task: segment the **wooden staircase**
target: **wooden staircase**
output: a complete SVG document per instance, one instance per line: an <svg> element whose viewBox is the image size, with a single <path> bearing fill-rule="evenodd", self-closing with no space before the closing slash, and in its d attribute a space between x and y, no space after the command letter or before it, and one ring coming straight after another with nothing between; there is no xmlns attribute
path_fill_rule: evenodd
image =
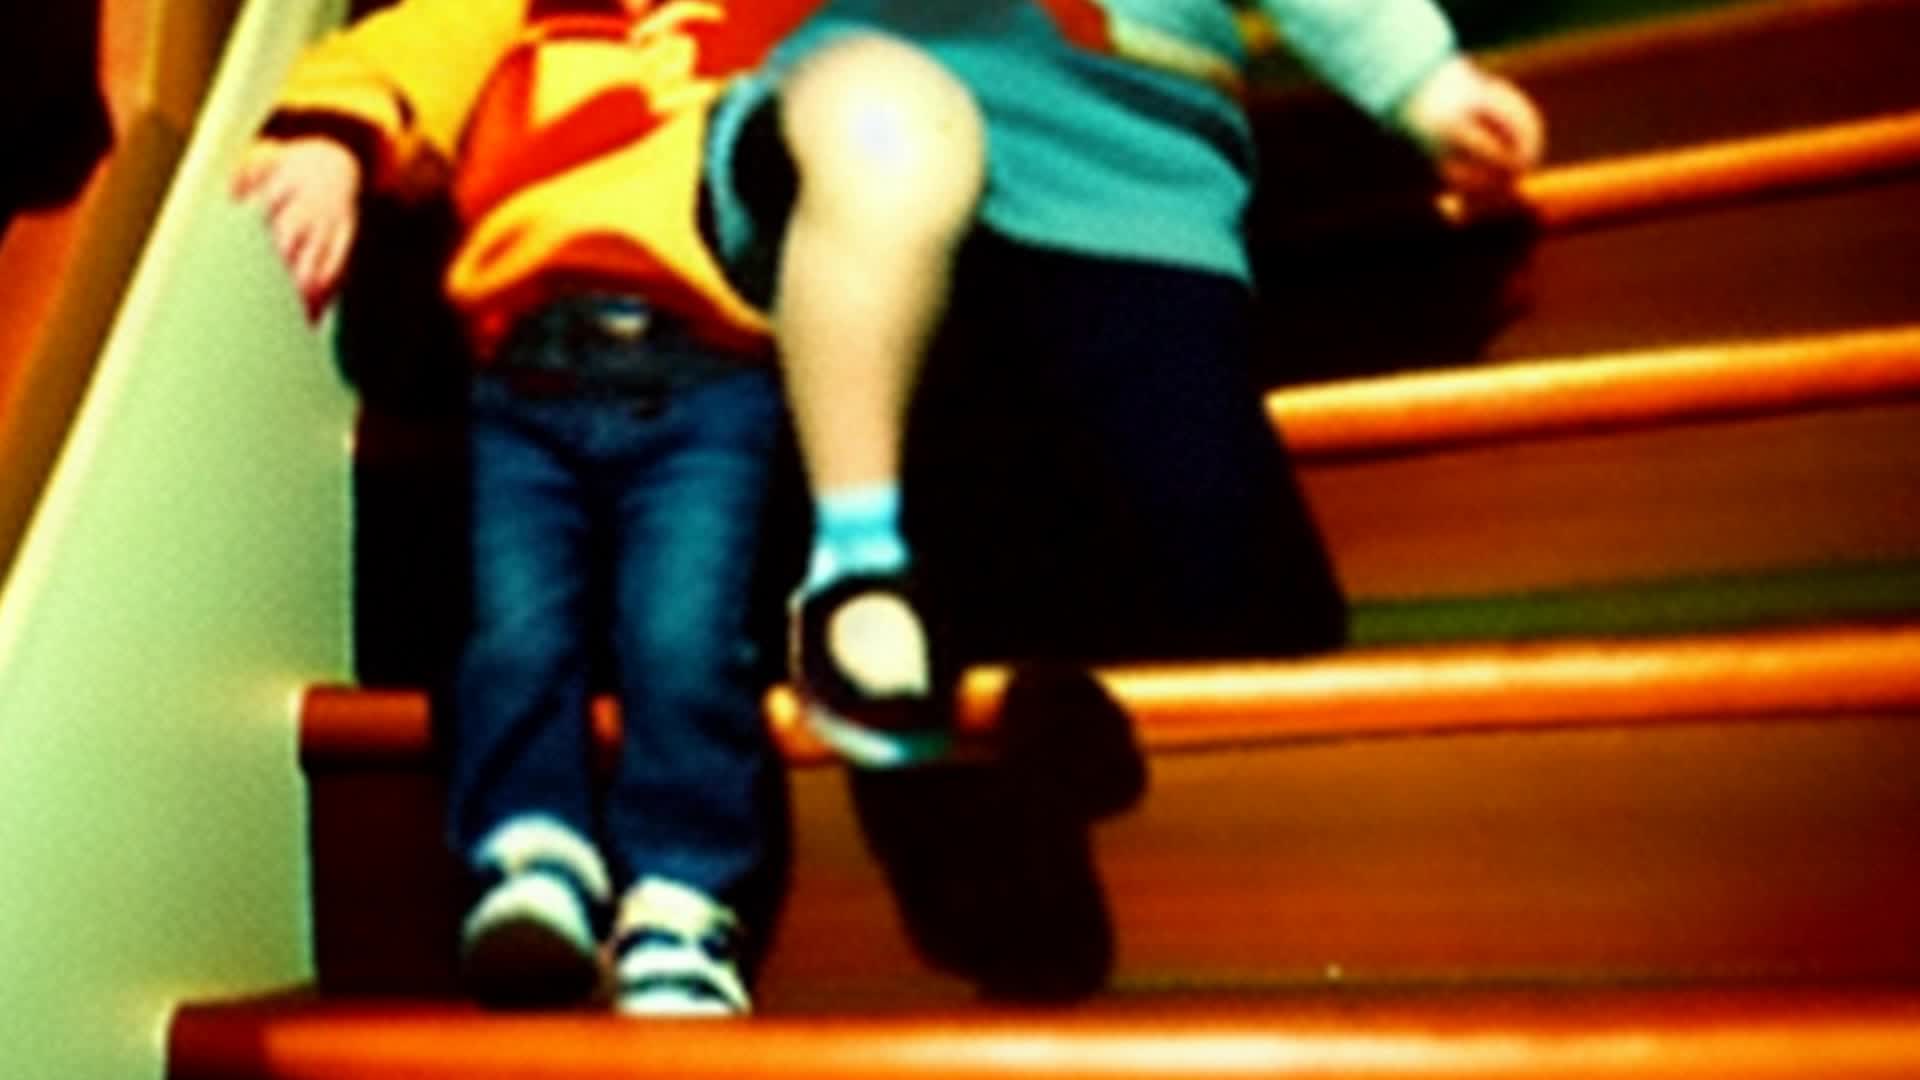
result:
<svg viewBox="0 0 1920 1080"><path fill-rule="evenodd" d="M1920 5L1909 0L1754 3L1527 48L1500 59L1545 101L1561 149L1514 209L1435 207L1396 158L1311 94L1278 93L1256 113L1264 138L1307 147L1269 188L1321 193L1310 216L1267 204L1256 227L1285 258L1267 310L1276 375L1268 409L1290 446L1354 610L1352 647L1317 658L1113 668L1098 672L1147 749L1152 784L1140 806L1047 849L1067 870L1097 866L1105 887L1086 912L1112 929L1109 990L1071 1008L987 1005L919 955L928 938L901 845L974 851L992 830L991 796L943 774L853 784L798 727L783 691L767 703L789 770L792 838L783 914L760 979L758 1019L727 1026L643 1023L592 1013L493 1015L460 1000L450 966L460 882L443 848L427 696L407 686L312 687L304 700L303 763L310 784L316 985L277 997L185 1005L169 1034L175 1079L723 1077L1888 1077L1920 1069L1920 438L1920 86L1906 70ZM963 731L990 753L1017 671L976 669L964 685ZM601 701L593 720L607 750L621 718ZM1313 147L1360 170L1335 184ZM905 797L910 784L940 784L944 804ZM1276 377L1298 357L1308 379Z"/></svg>

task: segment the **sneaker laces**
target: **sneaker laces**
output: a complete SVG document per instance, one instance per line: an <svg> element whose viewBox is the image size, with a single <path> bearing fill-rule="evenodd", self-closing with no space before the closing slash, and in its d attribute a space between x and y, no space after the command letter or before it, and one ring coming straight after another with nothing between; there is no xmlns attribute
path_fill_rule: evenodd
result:
<svg viewBox="0 0 1920 1080"><path fill-rule="evenodd" d="M736 964L741 930L739 919L732 911L696 889L666 879L649 877L628 891L622 900L616 920L615 963L622 1011L657 1014L744 1014L751 1010L751 998Z"/></svg>

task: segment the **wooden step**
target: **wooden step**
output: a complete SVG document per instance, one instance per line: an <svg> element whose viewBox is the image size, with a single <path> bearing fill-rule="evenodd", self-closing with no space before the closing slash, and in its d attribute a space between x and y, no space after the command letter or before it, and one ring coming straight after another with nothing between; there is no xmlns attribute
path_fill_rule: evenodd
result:
<svg viewBox="0 0 1920 1080"><path fill-rule="evenodd" d="M770 1017L735 1023L659 1023L590 1015L501 1016L453 1005L418 1002L275 1000L189 1007L174 1018L169 1039L170 1080L277 1080L349 1076L377 1080L520 1080L534 1076L592 1080L640 1076L946 1080L1064 1076L1161 1080L1262 1076L1571 1080L1575 1078L1855 1078L1911 1075L1920 1070L1920 994L1910 989L1716 990L1594 989L1565 992L1416 992L1186 1000L1149 997L1059 1013L988 1012Z"/></svg>
<svg viewBox="0 0 1920 1080"><path fill-rule="evenodd" d="M1609 354L1896 327L1920 321L1920 300L1908 285L1920 266L1920 169L1910 167L1890 174L1751 197L1690 203L1683 212L1620 217L1582 228L1544 230L1519 224L1461 229L1429 217L1316 234L1275 220L1255 221L1254 256L1261 285L1259 371L1270 386L1547 357ZM1605 175L1608 165L1577 172L1547 172L1542 184Z"/></svg>
<svg viewBox="0 0 1920 1080"><path fill-rule="evenodd" d="M1099 678L1133 719L1140 744L1150 750L1187 750L1303 740L1449 733L1487 728L1598 726L1745 720L1771 716L1920 710L1920 623L1720 635L1666 640L1601 640L1462 645L1353 652L1312 659L1175 664L1105 669ZM428 753L431 728L427 696L416 690L318 686L308 689L303 710L303 759L309 768L332 769L348 762L411 764ZM1011 673L1004 665L969 669L960 686L957 723L964 739L991 740ZM805 729L791 688L781 685L767 695L768 725L791 766L832 765L834 756ZM605 695L595 700L590 718L603 754L614 751L621 721L616 703Z"/></svg>
<svg viewBox="0 0 1920 1080"><path fill-rule="evenodd" d="M1550 173L1572 168L1572 173L1619 160L1640 160L1707 145L1743 146L1750 140L1799 139L1802 133L1850 126L1920 111L1920 89L1909 76L1901 43L1920 35L1920 6L1909 0L1787 0L1727 4L1696 14L1637 19L1609 27L1577 29L1480 53L1482 60L1517 80L1539 102L1549 122ZM1350 219L1356 210L1385 203L1427 184L1421 163L1317 84L1297 75L1257 82L1249 104L1271 187L1289 194L1283 220Z"/></svg>
<svg viewBox="0 0 1920 1080"><path fill-rule="evenodd" d="M1432 219L1459 228L1516 218L1541 231L1572 231L1640 217L1680 214L1703 206L1787 195L1800 190L1871 182L1920 167L1920 108L1815 126L1652 150L1542 168L1520 178L1512 189L1487 196L1440 190L1429 202ZM1352 199L1346 204L1335 204L1306 222L1311 234L1333 237L1383 228L1398 218L1424 218L1408 194L1406 203L1387 192L1368 202ZM1405 183L1418 192L1432 186L1425 174L1416 174Z"/></svg>
<svg viewBox="0 0 1920 1080"><path fill-rule="evenodd" d="M1133 719L1142 745L1151 750L1187 750L1305 740L1452 733L1479 729L1724 722L1777 716L1920 710L1920 625L1882 628L1774 632L1660 641L1577 641L1382 650L1303 660L1175 665L1107 670L1102 680ZM958 722L963 734L991 737L1010 676L1004 667L971 670L962 687ZM783 687L769 696L770 723L788 759L797 764L830 764L833 756L806 731L791 691Z"/></svg>
<svg viewBox="0 0 1920 1080"><path fill-rule="evenodd" d="M1299 469L1301 486L1345 592L1359 604L1441 601L1634 587L1656 582L1789 574L1869 564L1911 564L1920 558L1920 442L1910 436L1920 422L1920 400L1904 397L1781 415L1665 421L1658 426L1449 447L1396 457L1309 460Z"/></svg>
<svg viewBox="0 0 1920 1080"><path fill-rule="evenodd" d="M1344 657L1302 664L1114 673L1152 748L1152 789L1139 809L1095 831L1090 850L1104 874L1116 943L1113 979L1120 988L1274 986L1421 981L1783 977L1875 979L1920 977L1920 940L1909 915L1920 902L1920 790L1911 783L1920 755L1920 629L1896 626L1654 643L1606 643ZM426 721L419 697L324 689L308 701L306 763L312 794L316 958L322 986L333 991L450 993L449 949L461 902L457 876L440 846L439 786L424 745ZM837 768L793 771L791 891L763 982L763 999L783 1009L816 1000L936 1004L966 999L966 984L931 973L911 944L869 839L878 812L897 829L916 812L911 783L880 800L851 790Z"/></svg>
<svg viewBox="0 0 1920 1080"><path fill-rule="evenodd" d="M1554 120L1554 161L1570 163L1826 125L1920 108L1920 88L1911 77L1905 43L1920 35L1920 5L1910 0L1765 0L1722 5L1710 11L1645 19L1514 44L1497 50L1487 58L1538 97Z"/></svg>
<svg viewBox="0 0 1920 1080"><path fill-rule="evenodd" d="M1806 412L1920 395L1920 324L1769 340L1741 341L1482 365L1450 371L1406 373L1291 387L1267 394L1268 414L1297 460L1310 461L1406 456L1446 448L1710 420Z"/></svg>
<svg viewBox="0 0 1920 1080"><path fill-rule="evenodd" d="M1778 616L1797 603L1812 618L1869 610L1838 595L1877 562L1885 587L1868 606L1881 611L1920 610L1920 592L1904 569L1920 551L1920 468L1904 433L1920 419L1920 326L1912 325L1475 366L1316 383L1269 392L1267 412L1300 468L1301 480L1354 610L1357 640L1382 640L1370 627L1395 609L1451 607L1452 629L1426 618L1432 637L1501 636L1501 614L1554 605L1560 634L1622 624L1667 631L1681 628L1648 608L1670 604L1676 588L1691 587L1687 617L1725 624L1765 617L1754 597L1767 592Z"/></svg>
<svg viewBox="0 0 1920 1080"><path fill-rule="evenodd" d="M1434 210L1432 174L1417 156L1332 102L1290 91L1256 99L1255 119L1265 163L1251 230L1263 295L1260 375L1272 386L1541 357L1646 350L1761 337L1800 336L1911 322L1920 312L1908 282L1920 268L1920 84L1911 78L1902 43L1920 33L1920 5L1908 0L1728 4L1711 12L1525 44L1494 58L1539 98L1553 130L1549 166L1522 183L1517 204L1531 213L1532 226L1456 229Z"/></svg>
<svg viewBox="0 0 1920 1080"><path fill-rule="evenodd" d="M1706 203L1775 194L1798 188L1861 181L1920 165L1920 114L1919 110L1817 127L1728 140L1544 170L1522 179L1516 192L1517 208L1548 229L1590 227L1605 220L1655 213L1672 213ZM1477 211L1454 197L1441 200L1442 214L1457 220L1470 220Z"/></svg>

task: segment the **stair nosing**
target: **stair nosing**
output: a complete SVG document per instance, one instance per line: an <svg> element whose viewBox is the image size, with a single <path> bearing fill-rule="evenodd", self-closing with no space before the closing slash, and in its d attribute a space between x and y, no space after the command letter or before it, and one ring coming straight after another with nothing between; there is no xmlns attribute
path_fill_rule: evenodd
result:
<svg viewBox="0 0 1920 1080"><path fill-rule="evenodd" d="M1920 164L1920 109L1902 111L1771 133L1742 136L1551 167L1520 179L1515 207L1493 207L1495 214L1520 209L1546 230L1568 230L1652 212L1665 212L1845 180L1864 180ZM1452 196L1442 195L1439 206L1444 217L1470 222L1477 213Z"/></svg>
<svg viewBox="0 0 1920 1080"><path fill-rule="evenodd" d="M1680 422L1764 416L1904 398L1920 392L1920 323L1771 338L1730 340L1651 349L1510 361L1471 367L1327 381L1270 391L1264 398L1268 416L1294 456L1304 463L1387 457L1477 445L1640 428Z"/></svg>
<svg viewBox="0 0 1920 1080"><path fill-rule="evenodd" d="M333 1075L322 1066L367 1075L518 1075L535 1066L582 1076L626 1076L650 1065L675 1075L920 1076L967 1077L1041 1075L1184 1077L1275 1075L1301 1071L1393 1076L1655 1075L1659 1076L1794 1075L1813 1067L1830 1076L1920 1066L1920 999L1911 988L1805 990L1639 990L1517 994L1503 991L1413 995L1333 993L1152 1008L1136 1003L1116 1008L1016 1012L1011 1010L761 1018L726 1024L724 1039L709 1024L658 1024L601 1014L491 1015L455 1004L391 1002L189 1006L176 1016L168 1043L175 1076Z"/></svg>
<svg viewBox="0 0 1920 1080"><path fill-rule="evenodd" d="M1365 649L1306 659L1142 665L1096 669L1103 682L1133 717L1140 742L1148 751L1171 752L1253 744L1532 729L1639 726L1808 716L1817 713L1900 713L1920 710L1920 622L1617 640L1605 639ZM418 690L309 687L304 700L301 749L306 767L416 762L429 752L431 735L426 695ZM959 691L958 726L968 742L989 742L1010 672L1004 665L969 668ZM782 685L769 692L765 708L770 729L787 761L797 767L829 765L836 759L805 729L793 691ZM594 707L597 742L605 750L617 743L617 708L603 696Z"/></svg>

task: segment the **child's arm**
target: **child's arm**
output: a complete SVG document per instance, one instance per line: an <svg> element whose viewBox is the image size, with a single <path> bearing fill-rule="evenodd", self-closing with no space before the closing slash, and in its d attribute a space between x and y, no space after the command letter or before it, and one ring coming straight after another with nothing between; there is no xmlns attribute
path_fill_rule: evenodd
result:
<svg viewBox="0 0 1920 1080"><path fill-rule="evenodd" d="M262 207L278 255L292 277L310 318L315 320L338 289L359 223L358 203L363 177L359 158L341 142L327 136L315 135L284 139L261 136L248 149L233 177L232 192L237 200Z"/></svg>
<svg viewBox="0 0 1920 1080"><path fill-rule="evenodd" d="M1451 186L1467 194L1496 192L1539 163L1544 152L1544 125L1535 103L1511 82L1487 72L1463 57L1454 57L1423 80L1397 111L1395 122L1433 158L1443 179Z"/></svg>
<svg viewBox="0 0 1920 1080"><path fill-rule="evenodd" d="M1445 180L1470 191L1500 186L1539 161L1544 147L1544 125L1532 101L1508 81L1489 74L1461 55L1447 16L1430 0L1260 0L1260 7L1281 30L1290 47L1324 79L1380 121L1410 137L1434 158Z"/></svg>
<svg viewBox="0 0 1920 1080"><path fill-rule="evenodd" d="M264 131L276 136L324 134L344 141L360 155L368 187L389 192L417 192L445 181L470 112L487 79L523 29L528 0L402 0L325 37L305 50L278 92Z"/></svg>
<svg viewBox="0 0 1920 1080"><path fill-rule="evenodd" d="M411 194L445 179L466 114L498 57L508 49L522 26L527 0L405 0L317 41L302 54L278 95L261 134L248 148L232 179L234 198L262 208L277 250L313 319L337 291L360 221L358 200L364 188Z"/></svg>

